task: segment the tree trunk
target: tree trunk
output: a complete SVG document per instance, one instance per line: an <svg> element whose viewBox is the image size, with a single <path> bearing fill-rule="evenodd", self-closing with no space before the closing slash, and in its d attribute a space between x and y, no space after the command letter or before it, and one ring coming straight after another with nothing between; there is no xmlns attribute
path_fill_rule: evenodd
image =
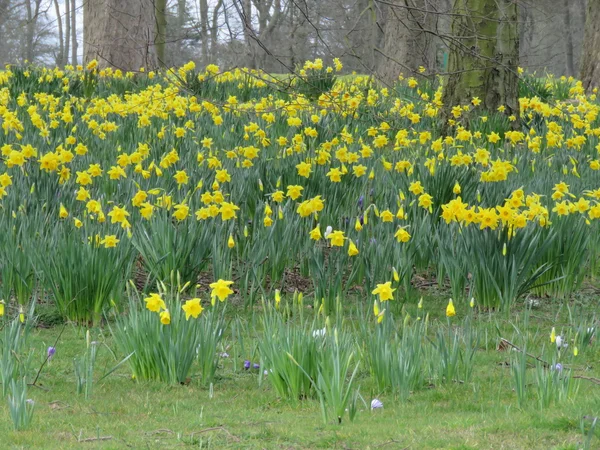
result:
<svg viewBox="0 0 600 450"><path fill-rule="evenodd" d="M213 10L211 29L211 36L210 55L213 60L216 58L218 38L218 22L219 12L223 4L223 0L218 0L218 1Z"/></svg>
<svg viewBox="0 0 600 450"><path fill-rule="evenodd" d="M255 53L255 43L253 38L252 19L252 4L251 0L242 0L242 6L241 17L243 24L243 30L244 38L247 48L247 58L246 67L251 68L256 68Z"/></svg>
<svg viewBox="0 0 600 450"><path fill-rule="evenodd" d="M60 11L60 7L58 1L59 0L54 0L55 11L57 19L58 33L59 47L59 51L56 59L57 65L61 67L65 65L64 56L64 45L63 34L62 19Z"/></svg>
<svg viewBox="0 0 600 450"><path fill-rule="evenodd" d="M423 30L430 30L434 18L433 13L426 12L429 6L429 0L394 0L395 6L387 5L386 17L384 27L384 38L383 49L378 52L382 54L377 72L384 81L391 84L398 80L400 73L407 75L417 74L419 66L423 66L428 69L433 69L435 61L435 54L432 42L432 36Z"/></svg>
<svg viewBox="0 0 600 450"><path fill-rule="evenodd" d="M481 100L482 109L493 112L503 105L507 114L519 116L518 89L518 75L517 71L519 62L518 19L517 3L512 0L456 0L453 8L452 29L452 39L450 43L449 72L443 95L445 130L452 106L471 103L472 98L477 97Z"/></svg>
<svg viewBox="0 0 600 450"><path fill-rule="evenodd" d="M165 52L167 28L166 12L167 4L167 0L155 0L156 13L156 24L157 30L155 44L157 60L160 66L164 67L167 65L166 60L166 52Z"/></svg>
<svg viewBox="0 0 600 450"><path fill-rule="evenodd" d="M35 31L39 14L40 0L25 0L26 12L27 14L26 31L25 52L24 59L31 63L32 63L34 58L34 43ZM35 6L32 6L32 1L35 2Z"/></svg>
<svg viewBox="0 0 600 450"><path fill-rule="evenodd" d="M565 48L566 64L567 76L572 76L575 74L574 65L574 56L573 35L571 27L570 0L563 0L564 18L564 30Z"/></svg>
<svg viewBox="0 0 600 450"><path fill-rule="evenodd" d="M77 51L78 47L77 36L77 28L76 15L77 17L76 10L77 12L76 5L76 0L71 0L71 31L72 35L71 50L72 54L71 55L71 64L75 66L78 64ZM90 0L83 0L88 1Z"/></svg>
<svg viewBox="0 0 600 450"><path fill-rule="evenodd" d="M181 54L183 46L183 40L185 36L185 32L184 28L186 23L186 0L177 0L177 48Z"/></svg>
<svg viewBox="0 0 600 450"><path fill-rule="evenodd" d="M277 44L272 41L273 32L280 22L281 16L281 0L254 0L254 5L258 13L258 39L265 47L269 49L278 47L278 42ZM267 65L267 57L269 56L265 50L259 46L255 44L255 54L256 67L264 70L268 70ZM315 27L320 30L320 23L321 15L317 13ZM316 58L315 54L312 59Z"/></svg>
<svg viewBox="0 0 600 450"><path fill-rule="evenodd" d="M586 23L585 28L581 70L581 78L584 88L589 91L600 85L600 0L588 0L588 6Z"/></svg>
<svg viewBox="0 0 600 450"><path fill-rule="evenodd" d="M154 69L158 66L154 45L156 34L155 9L153 0L86 0L84 4L84 40L85 44L84 57L86 63L96 58L100 68L111 67L125 71L137 71L141 68Z"/></svg>
<svg viewBox="0 0 600 450"><path fill-rule="evenodd" d="M65 50L64 55L64 65L68 64L69 60L70 52L71 30L70 7L70 0L65 0L65 31L64 40L65 38L64 46Z"/></svg>
<svg viewBox="0 0 600 450"><path fill-rule="evenodd" d="M201 39L201 53L202 63L207 66L208 60L209 37L208 35L209 13L208 0L199 0L200 23Z"/></svg>

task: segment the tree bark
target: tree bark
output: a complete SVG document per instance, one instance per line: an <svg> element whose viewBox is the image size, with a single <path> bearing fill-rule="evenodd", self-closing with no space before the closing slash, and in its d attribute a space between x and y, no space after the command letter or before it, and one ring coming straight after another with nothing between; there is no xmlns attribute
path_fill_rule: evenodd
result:
<svg viewBox="0 0 600 450"><path fill-rule="evenodd" d="M87 0L84 4L84 58L86 62L96 59L100 68L110 67L126 71L137 71L141 68L152 69L157 68L157 60L154 46L156 35L155 7L153 0Z"/></svg>
<svg viewBox="0 0 600 450"><path fill-rule="evenodd" d="M255 68L256 66L255 43L253 38L252 19L252 4L251 0L242 0L242 4L241 19L243 23L243 30L244 38L247 48L247 58L246 67L251 68Z"/></svg>
<svg viewBox="0 0 600 450"><path fill-rule="evenodd" d="M71 49L71 64L75 66L78 64L77 50L78 48L77 36L76 7L76 0L71 0L71 32L72 36ZM69 38L67 35L67 39ZM83 1L89 1L85 0Z"/></svg>
<svg viewBox="0 0 600 450"><path fill-rule="evenodd" d="M65 65L64 54L64 40L63 34L62 19L59 5L58 0L54 0L55 11L57 19L58 34L59 46L59 51L56 59L57 61L57 66L61 67Z"/></svg>
<svg viewBox="0 0 600 450"><path fill-rule="evenodd" d="M518 19L517 3L512 0L456 0L453 8L452 31L449 60L449 73L443 93L444 112L443 116L446 124L453 106L470 103L473 97L478 97L481 101L482 109L493 112L503 105L507 114L519 116L518 87L519 39L517 23Z"/></svg>
<svg viewBox="0 0 600 450"><path fill-rule="evenodd" d="M185 32L184 28L186 24L186 13L187 9L186 4L186 0L177 0L177 50L181 53L183 46L183 40L185 36Z"/></svg>
<svg viewBox="0 0 600 450"><path fill-rule="evenodd" d="M207 0L199 0L200 23L201 39L201 50L202 64L207 65L208 58L209 40L208 32L209 16L209 9Z"/></svg>
<svg viewBox="0 0 600 450"><path fill-rule="evenodd" d="M435 55L432 43L432 36L424 30L430 30L434 12L428 12L429 2L425 0L394 0L395 7L388 3L384 27L384 41L377 72L384 81L391 84L398 80L400 73L407 75L417 74L419 66L423 66L428 69L432 69L435 62Z"/></svg>
<svg viewBox="0 0 600 450"><path fill-rule="evenodd" d="M166 15L167 1L165 0L155 0L156 30L157 28L155 44L156 54L160 66L164 67L167 65L166 60L166 54L165 49L166 45L167 25Z"/></svg>
<svg viewBox="0 0 600 450"><path fill-rule="evenodd" d="M213 10L211 29L211 36L210 55L212 59L216 58L218 38L218 22L219 12L223 4L223 0L218 0L218 1Z"/></svg>
<svg viewBox="0 0 600 450"><path fill-rule="evenodd" d="M70 0L65 0L65 31L64 40L65 38L64 47L65 48L64 55L64 65L68 64L69 60L70 52L71 30L71 23L70 14L71 16L70 9L71 11L70 4Z"/></svg>
<svg viewBox="0 0 600 450"><path fill-rule="evenodd" d="M600 0L588 0L588 8L585 29L581 70L581 79L584 87L587 91L591 91L595 87L600 86Z"/></svg>
<svg viewBox="0 0 600 450"><path fill-rule="evenodd" d="M39 12L41 0L30 0L25 0L26 11L27 15L26 30L25 55L25 59L30 63L32 63L34 58L34 42L35 32L39 15ZM32 1L35 3L32 7Z"/></svg>
<svg viewBox="0 0 600 450"><path fill-rule="evenodd" d="M570 0L563 0L564 18L564 33L565 45L566 67L567 75L572 77L575 73L574 64L574 56L573 35L571 27Z"/></svg>

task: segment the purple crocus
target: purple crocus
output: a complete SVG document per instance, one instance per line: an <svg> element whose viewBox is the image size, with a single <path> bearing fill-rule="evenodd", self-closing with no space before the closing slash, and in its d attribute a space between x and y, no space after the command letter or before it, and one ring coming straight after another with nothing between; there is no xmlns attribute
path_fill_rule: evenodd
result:
<svg viewBox="0 0 600 450"><path fill-rule="evenodd" d="M244 363L244 369L246 370L250 369L251 363L249 360L245 360Z"/></svg>
<svg viewBox="0 0 600 450"><path fill-rule="evenodd" d="M364 197L364 195L361 195L358 201L358 205L361 209L363 207Z"/></svg>
<svg viewBox="0 0 600 450"><path fill-rule="evenodd" d="M260 367L260 365L256 363L253 364L253 369L259 369Z"/></svg>
<svg viewBox="0 0 600 450"><path fill-rule="evenodd" d="M380 400L376 399L373 399L371 403L371 409L376 409L383 408L383 404Z"/></svg>
<svg viewBox="0 0 600 450"><path fill-rule="evenodd" d="M56 352L56 351L55 347L51 346L49 346L47 350L47 356L48 360L51 360Z"/></svg>
<svg viewBox="0 0 600 450"><path fill-rule="evenodd" d="M560 363L556 363L553 367L553 369L559 372L561 372L563 368L562 364Z"/></svg>

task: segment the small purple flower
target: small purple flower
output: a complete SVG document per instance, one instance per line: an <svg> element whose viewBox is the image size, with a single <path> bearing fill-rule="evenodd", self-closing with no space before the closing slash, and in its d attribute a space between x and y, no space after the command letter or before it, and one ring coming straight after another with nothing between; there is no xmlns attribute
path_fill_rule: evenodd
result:
<svg viewBox="0 0 600 450"><path fill-rule="evenodd" d="M556 363L553 367L553 369L559 372L561 372L563 368L562 364L560 363Z"/></svg>
<svg viewBox="0 0 600 450"><path fill-rule="evenodd" d="M229 358L229 354L226 352L224 352L220 354L220 357L223 358Z"/></svg>
<svg viewBox="0 0 600 450"><path fill-rule="evenodd" d="M370 243L372 244L376 244L377 242L375 238L371 238Z"/></svg>
<svg viewBox="0 0 600 450"><path fill-rule="evenodd" d="M245 360L244 363L244 369L246 370L250 369L251 363L249 360Z"/></svg>
<svg viewBox="0 0 600 450"><path fill-rule="evenodd" d="M383 404L380 400L376 399L373 399L371 403L371 408L372 410L375 409L383 408Z"/></svg>
<svg viewBox="0 0 600 450"><path fill-rule="evenodd" d="M358 205L361 209L363 207L364 197L364 195L361 195L358 201Z"/></svg>
<svg viewBox="0 0 600 450"><path fill-rule="evenodd" d="M364 215L361 215L359 219L361 226L364 225Z"/></svg>
<svg viewBox="0 0 600 450"><path fill-rule="evenodd" d="M256 363L253 364L253 369L259 369L260 367L260 365Z"/></svg>
<svg viewBox="0 0 600 450"><path fill-rule="evenodd" d="M49 346L47 350L47 356L50 361L56 353L56 351L55 347L51 346Z"/></svg>

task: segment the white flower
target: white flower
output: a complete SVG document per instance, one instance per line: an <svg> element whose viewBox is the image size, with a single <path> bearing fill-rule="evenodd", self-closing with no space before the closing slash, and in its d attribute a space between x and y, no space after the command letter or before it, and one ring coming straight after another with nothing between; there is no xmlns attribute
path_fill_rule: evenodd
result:
<svg viewBox="0 0 600 450"><path fill-rule="evenodd" d="M567 343L563 341L563 337L559 335L557 335L556 338L556 344L558 349L565 348L569 347Z"/></svg>
<svg viewBox="0 0 600 450"><path fill-rule="evenodd" d="M371 407L372 411L374 409L383 408L383 403L379 400L377 399L373 399L371 403Z"/></svg>
<svg viewBox="0 0 600 450"><path fill-rule="evenodd" d="M323 328L318 330L314 330L313 333L313 337L316 338L320 337L324 337L326 333L326 329L325 327Z"/></svg>
<svg viewBox="0 0 600 450"><path fill-rule="evenodd" d="M333 230L331 226L327 226L325 231L324 236L326 239L333 231Z"/></svg>

